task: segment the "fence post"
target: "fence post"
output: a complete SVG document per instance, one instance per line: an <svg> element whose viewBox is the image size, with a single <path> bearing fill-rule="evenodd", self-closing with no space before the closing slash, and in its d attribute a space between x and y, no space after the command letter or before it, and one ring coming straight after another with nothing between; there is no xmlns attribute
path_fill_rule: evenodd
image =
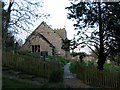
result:
<svg viewBox="0 0 120 90"><path fill-rule="evenodd" d="M120 72L118 72L118 88L120 88Z"/></svg>

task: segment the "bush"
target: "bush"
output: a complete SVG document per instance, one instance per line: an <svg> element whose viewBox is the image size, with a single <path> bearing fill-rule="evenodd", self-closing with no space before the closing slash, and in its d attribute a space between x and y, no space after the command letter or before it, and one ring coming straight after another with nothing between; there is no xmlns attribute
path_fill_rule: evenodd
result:
<svg viewBox="0 0 120 90"><path fill-rule="evenodd" d="M63 75L62 71L52 71L52 73L50 75L49 82L62 82L63 80Z"/></svg>
<svg viewBox="0 0 120 90"><path fill-rule="evenodd" d="M53 60L58 62L61 63L62 67L63 66L69 61L64 58L65 57L59 56L48 56L46 57L50 60Z"/></svg>
<svg viewBox="0 0 120 90"><path fill-rule="evenodd" d="M70 71L73 73L76 73L77 67L78 62L73 62L72 64L71 62L69 69L70 67Z"/></svg>
<svg viewBox="0 0 120 90"><path fill-rule="evenodd" d="M18 53L18 55L11 53L7 52L4 54L3 63L3 67L6 67L11 68L15 70L20 71L24 73L31 74L42 77L47 78L49 78L52 71L53 70L57 70L55 71L60 70L61 70L61 67L59 63L58 62L50 61L43 61L38 58L31 57L26 55L19 55ZM44 69L45 67L45 71Z"/></svg>
<svg viewBox="0 0 120 90"><path fill-rule="evenodd" d="M88 66L86 67L92 68L90 67L94 67L94 62L90 61L88 61Z"/></svg>
<svg viewBox="0 0 120 90"><path fill-rule="evenodd" d="M41 58L42 60L42 58L39 54L35 53L33 53L30 51L15 51L17 54L22 55L28 56L36 58Z"/></svg>

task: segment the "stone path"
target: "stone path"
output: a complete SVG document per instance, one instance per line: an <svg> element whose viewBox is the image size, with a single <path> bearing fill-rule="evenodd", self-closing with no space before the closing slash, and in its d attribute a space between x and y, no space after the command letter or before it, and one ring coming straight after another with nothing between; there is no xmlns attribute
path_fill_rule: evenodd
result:
<svg viewBox="0 0 120 90"><path fill-rule="evenodd" d="M76 74L71 73L69 69L70 63L67 63L64 67L64 83L67 87L74 88L89 88L91 87L87 85L83 83L83 82L76 78Z"/></svg>

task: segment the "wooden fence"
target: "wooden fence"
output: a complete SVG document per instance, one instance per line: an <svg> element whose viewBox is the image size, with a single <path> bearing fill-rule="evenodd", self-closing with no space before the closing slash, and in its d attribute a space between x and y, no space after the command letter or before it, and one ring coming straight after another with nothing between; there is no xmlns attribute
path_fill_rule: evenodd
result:
<svg viewBox="0 0 120 90"><path fill-rule="evenodd" d="M94 68L84 67L78 66L77 69L77 77L85 83L91 85L100 87L109 88L120 88L120 72L112 72L98 71L98 70Z"/></svg>
<svg viewBox="0 0 120 90"><path fill-rule="evenodd" d="M61 66L58 62L52 61L45 61L41 60L38 58L34 58L29 56L21 55L16 55L11 53L7 53L7 52L3 54L3 66L6 66L13 69L16 69L23 72L36 75L42 77L49 78L51 73L54 71L59 70L60 72Z"/></svg>

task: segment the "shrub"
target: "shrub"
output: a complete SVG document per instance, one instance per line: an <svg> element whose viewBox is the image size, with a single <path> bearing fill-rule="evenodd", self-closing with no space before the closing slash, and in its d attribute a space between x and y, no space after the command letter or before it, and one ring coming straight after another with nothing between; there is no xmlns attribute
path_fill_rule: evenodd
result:
<svg viewBox="0 0 120 90"><path fill-rule="evenodd" d="M30 51L16 51L16 53L18 53L20 55L30 56L36 58L41 58L39 54L35 53L33 53Z"/></svg>
<svg viewBox="0 0 120 90"><path fill-rule="evenodd" d="M63 75L62 71L52 71L52 73L50 75L49 82L62 82L63 80Z"/></svg>
<svg viewBox="0 0 120 90"><path fill-rule="evenodd" d="M70 71L73 73L76 73L77 67L78 62L73 62L72 64L71 62L69 69L70 67Z"/></svg>
<svg viewBox="0 0 120 90"><path fill-rule="evenodd" d="M52 61L43 61L38 58L31 57L26 55L22 55L18 54L18 55L11 53L7 52L4 54L3 67L6 67L11 68L15 70L20 71L24 73L31 74L42 77L47 78L49 78L52 71L53 70L60 70L61 68L60 64L58 62ZM45 67L45 71L44 69Z"/></svg>
<svg viewBox="0 0 120 90"><path fill-rule="evenodd" d="M53 60L58 62L61 63L62 67L63 66L69 61L64 58L65 57L59 56L48 56L46 57L50 60Z"/></svg>
<svg viewBox="0 0 120 90"><path fill-rule="evenodd" d="M88 61L88 67L90 68L94 67L94 62L90 61Z"/></svg>

